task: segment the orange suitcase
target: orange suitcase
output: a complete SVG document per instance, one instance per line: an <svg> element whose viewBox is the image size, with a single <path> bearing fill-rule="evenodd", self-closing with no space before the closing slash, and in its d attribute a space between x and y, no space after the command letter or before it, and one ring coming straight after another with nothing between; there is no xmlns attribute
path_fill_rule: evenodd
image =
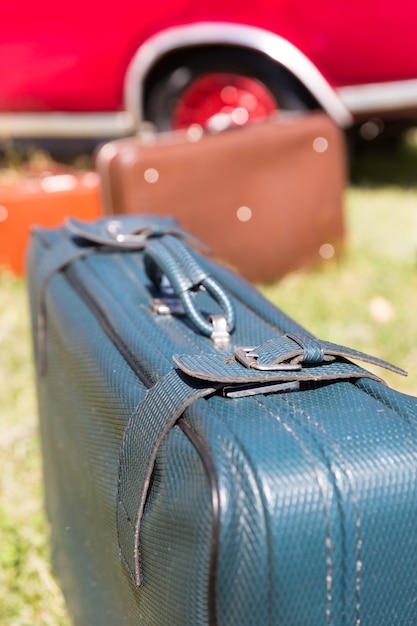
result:
<svg viewBox="0 0 417 626"><path fill-rule="evenodd" d="M103 208L106 214L142 213L175 216L183 227L208 244L217 258L232 266L248 279L254 281L272 281L293 270L332 256L340 250L344 237L343 196L346 180L345 144L342 130L325 114L318 112L299 115L279 115L267 121L213 135L200 135L196 129L112 141L102 146L96 155L96 169L100 176Z"/></svg>
<svg viewBox="0 0 417 626"><path fill-rule="evenodd" d="M0 184L0 266L18 275L24 273L26 247L30 229L33 224L48 227L58 226L68 216L76 217L87 220L99 217L101 213L98 175L94 172L87 172L83 174L67 173L36 178L24 178L9 184L5 183Z"/></svg>

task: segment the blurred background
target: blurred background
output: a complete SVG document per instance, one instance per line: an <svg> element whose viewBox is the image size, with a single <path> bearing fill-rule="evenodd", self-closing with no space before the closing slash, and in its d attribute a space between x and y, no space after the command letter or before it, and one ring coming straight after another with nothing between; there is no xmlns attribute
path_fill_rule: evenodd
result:
<svg viewBox="0 0 417 626"><path fill-rule="evenodd" d="M152 145L173 132L195 141L278 119L279 114L304 116L319 110L331 119L343 140L344 184L340 194L344 225L343 243L337 253L331 244L301 267L278 273L273 281L254 280L267 297L319 337L374 354L409 371L408 378L379 372L389 385L405 393L417 395L417 75L417 5L407 2L330 2L312 3L260 0L255 4L168 0L147 6L128 0L118 5L72 2L64 20L49 0L35 4L25 1L2 8L3 31L0 41L0 477L0 626L66 626L70 624L50 566L48 524L43 511L42 474L24 266L24 253L31 224L55 225L71 214L88 220L102 215L101 177L96 168L97 149L124 138ZM308 185L308 172L294 171L300 185Z"/></svg>

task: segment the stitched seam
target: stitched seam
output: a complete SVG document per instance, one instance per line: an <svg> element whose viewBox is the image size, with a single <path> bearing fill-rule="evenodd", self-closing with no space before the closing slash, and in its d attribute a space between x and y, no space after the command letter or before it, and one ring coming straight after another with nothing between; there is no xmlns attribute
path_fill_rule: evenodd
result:
<svg viewBox="0 0 417 626"><path fill-rule="evenodd" d="M402 413L395 405L395 401L392 401L390 397L384 398L373 389L371 383L378 382L371 379L359 379L355 384L358 389L368 395L379 403L383 405L383 407L395 413L401 420L406 422L413 430L417 430L417 423L411 419L410 419L408 414L413 415L415 410L415 403L413 407L407 399L407 412ZM370 385L366 384L367 380L369 380ZM404 400L404 396L402 393L402 400Z"/></svg>
<svg viewBox="0 0 417 626"><path fill-rule="evenodd" d="M194 446L198 453L206 474L209 487L212 510L210 551L209 560L209 578L208 585L207 604L209 620L209 626L217 626L218 622L217 594L218 570L220 543L221 509L220 494L218 484L218 476L210 448L206 441L197 431L188 419L183 416L178 420L177 425L189 440L192 445L193 443L187 430L191 431L193 435L198 441L201 448L204 449L206 458L194 443ZM215 486L213 488L213 473ZM211 460L207 464L207 458ZM213 496L213 490L215 494L215 499ZM185 424L186 430L183 429Z"/></svg>
<svg viewBox="0 0 417 626"><path fill-rule="evenodd" d="M91 264L87 264L89 270L93 275L101 284L104 289L112 296L111 288L110 290L108 283L104 282L102 277ZM140 329L140 325L137 320L130 314L129 310L124 308L123 311L128 316L134 327L138 330ZM154 351L161 355L168 364L170 361L162 351L158 347L154 345L153 347ZM120 253L115 253L115 261L126 266L120 258ZM129 276L128 268L124 267L124 269ZM116 299L113 297L114 303L118 304Z"/></svg>
<svg viewBox="0 0 417 626"><path fill-rule="evenodd" d="M201 353L206 354L208 350L205 350L203 346L199 345L193 335L187 334L184 327L184 323L179 320L175 315L171 315L166 317L166 323L171 323L175 328L177 332L181 334L187 341L189 343L194 347ZM188 331L191 333L194 331L190 330ZM201 335L197 336L201 339Z"/></svg>
<svg viewBox="0 0 417 626"><path fill-rule="evenodd" d="M122 508L126 519L134 535L134 525L131 520L123 500L121 496L121 477L122 465L121 460L125 455L126 444L126 440L123 435L121 446L119 451L118 460L118 469L117 492L117 508L119 511L119 504ZM119 550L119 553L131 576L134 577L134 574L131 569L124 555L124 552L121 547L122 544L119 529L119 524L116 524ZM138 406L133 413L132 413L127 422L125 432L129 426L133 418L137 415Z"/></svg>
<svg viewBox="0 0 417 626"><path fill-rule="evenodd" d="M312 417L302 409L294 404L287 398L281 397L283 401L293 408L294 412L310 423L326 437L333 449L337 458L339 461L348 483L355 519L356 543L355 588L355 626L359 626L360 622L360 615L361 603L360 599L361 585L362 553L362 532L357 495L353 484L352 473L337 443L329 434L324 427L320 424Z"/></svg>
<svg viewBox="0 0 417 626"><path fill-rule="evenodd" d="M265 512L265 505L263 495L263 489L259 488L259 483L257 475L253 468L253 466L249 459L244 447L240 440L233 431L214 408L215 407L210 407L210 419L217 419L222 425L225 430L229 433L230 437L228 441L237 447L247 462L257 486L263 506L263 513L262 517L267 537L270 534L267 522L267 516ZM271 598L272 593L271 584L271 575L270 552L268 549L267 559L269 564L268 579L268 598ZM192 422L193 417L192 412L193 407L189 407L190 411L188 416L188 421ZM272 626L270 612L271 614L271 602L269 599L268 606L269 620ZM198 430L193 426L198 434Z"/></svg>
<svg viewBox="0 0 417 626"><path fill-rule="evenodd" d="M326 622L327 626L331 626L332 622L332 608L333 598L332 594L333 576L333 546L330 531L330 521L328 509L325 499L324 489L321 484L314 459L307 446L298 435L291 427L288 423L268 407L258 398L253 398L257 403L280 423L287 432L297 441L304 453L306 458L312 469L319 489L320 497L322 504L325 523L326 543Z"/></svg>
<svg viewBox="0 0 417 626"><path fill-rule="evenodd" d="M125 515L126 520L133 531L134 530L134 526L130 518L130 516L127 510L124 502L123 499L119 498L118 499L118 505L122 508Z"/></svg>
<svg viewBox="0 0 417 626"><path fill-rule="evenodd" d="M360 625L360 615L361 603L360 599L361 585L362 551L362 533L358 502L356 492L353 483L352 473L345 460L336 442L330 436L325 429L308 415L301 411L299 412L326 436L332 446L346 476L349 487L355 518L356 544L355 588L355 626Z"/></svg>
<svg viewBox="0 0 417 626"><path fill-rule="evenodd" d="M272 322L265 317L264 317L262 313L253 309L248 305L239 297L233 292L233 295L239 302L243 309L250 312L254 317L254 318L258 317L262 319L262 322L266 324L270 328L276 332L277 331L284 336L285 332L279 325Z"/></svg>

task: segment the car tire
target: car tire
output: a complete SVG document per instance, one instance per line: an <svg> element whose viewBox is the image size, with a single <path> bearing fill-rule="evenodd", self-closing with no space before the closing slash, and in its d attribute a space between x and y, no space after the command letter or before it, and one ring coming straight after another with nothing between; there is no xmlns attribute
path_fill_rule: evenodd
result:
<svg viewBox="0 0 417 626"><path fill-rule="evenodd" d="M302 111L317 108L317 103L301 83L284 68L274 62L267 56L244 48L216 47L209 46L198 50L190 49L161 60L149 75L145 83L144 114L146 120L150 122L160 131L171 130L176 127L175 114L185 94L189 93L193 85L206 76L226 75L245 78L257 82L276 103L276 109L287 111Z"/></svg>

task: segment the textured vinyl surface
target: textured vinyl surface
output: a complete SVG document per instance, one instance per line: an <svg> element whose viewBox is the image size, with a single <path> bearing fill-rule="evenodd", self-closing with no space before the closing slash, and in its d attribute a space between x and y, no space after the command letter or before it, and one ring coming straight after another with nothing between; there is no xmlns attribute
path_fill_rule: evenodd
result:
<svg viewBox="0 0 417 626"><path fill-rule="evenodd" d="M90 255L51 278L46 291L46 375L37 375L47 507L51 522L54 562L75 626L337 626L411 626L417 624L417 401L370 379L307 382L297 391L233 399L214 394L196 401L185 411L185 419L213 463L220 508L214 600L209 594L209 578L213 563L213 495L201 452L179 426L173 426L159 447L143 513L140 547L143 586L136 588L120 557L116 515L117 492L120 480L119 456L124 435L132 419L142 419L137 410L148 389L173 369L172 355L217 355L216 348L183 317L154 315L148 309L155 292L144 272L140 252L118 252ZM201 261L232 293L237 316L233 345L260 345L283 331L296 333L302 330L241 280L209 262ZM36 268L49 243L59 242L59 230L33 239L29 259L35 349L37 353L36 306L39 296ZM198 295L198 306L211 313L212 301ZM126 516L126 537L132 532L133 512ZM116 347L108 328L121 342ZM138 460L145 442L138 441ZM138 496L134 488L130 494L133 503Z"/></svg>

